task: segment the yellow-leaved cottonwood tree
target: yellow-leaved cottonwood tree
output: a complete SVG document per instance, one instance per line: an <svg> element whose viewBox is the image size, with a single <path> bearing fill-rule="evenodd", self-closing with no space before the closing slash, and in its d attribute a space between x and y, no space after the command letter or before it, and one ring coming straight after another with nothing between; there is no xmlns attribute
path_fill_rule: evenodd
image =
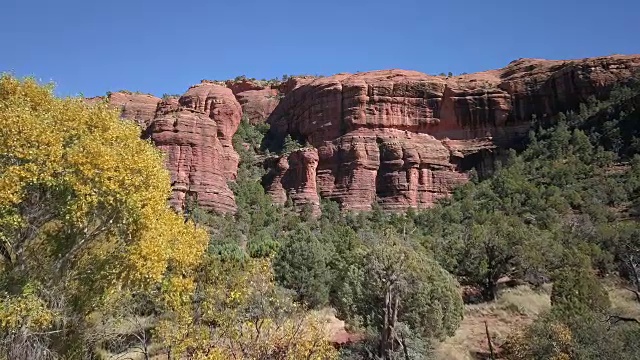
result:
<svg viewBox="0 0 640 360"><path fill-rule="evenodd" d="M32 79L22 80L3 74L0 78L0 350L0 358L19 359L64 358L87 358L93 356L83 336L88 325L87 317L115 297L127 292L170 288L174 296L190 296L194 289L193 272L200 263L208 241L206 232L188 224L167 206L167 198L170 193L169 176L163 165L162 154L149 143L140 139L140 130L134 123L122 120L117 112L106 104L88 105L80 99L54 97L53 86L44 86ZM174 286L160 286L169 283Z"/></svg>
<svg viewBox="0 0 640 360"><path fill-rule="evenodd" d="M118 112L105 103L89 105L80 99L54 97L52 86L44 86L32 79L21 80L4 74L0 79L0 360L126 358L134 355L149 359L153 353L163 353L164 358L225 359L333 359L337 354L326 338L323 324L292 301L290 296L275 284L269 260L224 261L206 252L209 240L207 233L171 210L167 204L170 188L169 176L163 165L163 155L148 142L140 139L140 130L136 124L119 118Z"/></svg>

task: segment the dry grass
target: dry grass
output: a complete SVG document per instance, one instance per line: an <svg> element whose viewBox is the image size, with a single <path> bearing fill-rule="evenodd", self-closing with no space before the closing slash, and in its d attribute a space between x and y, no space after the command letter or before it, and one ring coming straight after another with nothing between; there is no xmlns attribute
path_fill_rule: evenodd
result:
<svg viewBox="0 0 640 360"><path fill-rule="evenodd" d="M609 297L611 302L611 309L613 314L626 317L630 317L640 319L640 304L637 300L635 294L623 287L608 285L607 289L609 293Z"/></svg>
<svg viewBox="0 0 640 360"><path fill-rule="evenodd" d="M487 322L494 344L499 346L515 331L523 328L535 320L538 315L550 308L551 283L536 291L524 286L504 290L496 301L492 302L465 306L465 317L455 335L440 344L437 349L437 358L444 360L475 360L473 354L477 352L487 352L488 348L485 330L485 321ZM640 319L640 306L634 294L617 282L605 282L611 302L613 314Z"/></svg>
<svg viewBox="0 0 640 360"><path fill-rule="evenodd" d="M313 312L315 316L316 316L324 322L327 331L330 335L334 336L337 334L341 334L345 332L345 322L341 320L336 317L336 311L329 307L327 307Z"/></svg>
<svg viewBox="0 0 640 360"><path fill-rule="evenodd" d="M485 327L486 321L494 344L500 345L516 330L530 324L542 312L550 308L549 287L536 291L526 286L517 286L519 287L504 290L496 301L488 303L468 305L465 306L465 317L455 335L442 343L437 347L437 358L445 360L474 360L473 353L488 351Z"/></svg>
<svg viewBox="0 0 640 360"><path fill-rule="evenodd" d="M550 308L550 287L544 287L539 290L533 290L527 286L519 286L512 289L508 289L501 293L496 303L499 308L507 310L512 313L530 317L536 317L542 312Z"/></svg>

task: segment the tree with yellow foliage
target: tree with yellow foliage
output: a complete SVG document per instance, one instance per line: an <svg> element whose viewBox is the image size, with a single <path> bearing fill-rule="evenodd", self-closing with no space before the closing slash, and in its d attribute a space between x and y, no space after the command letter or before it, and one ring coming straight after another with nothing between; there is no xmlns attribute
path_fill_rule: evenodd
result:
<svg viewBox="0 0 640 360"><path fill-rule="evenodd" d="M216 257L210 257L199 274L196 295L193 302L174 301L171 311L166 312L156 329L156 337L164 344L170 359L186 357L196 359L218 360L229 359L255 359L291 360L298 359L323 360L336 359L337 353L327 339L326 330L320 318L308 312L298 304L294 303L290 293L275 284L269 259L223 260Z"/></svg>
<svg viewBox="0 0 640 360"><path fill-rule="evenodd" d="M0 78L0 350L0 356L12 359L86 358L91 356L91 347L82 338L89 316L122 292L162 291L167 288L175 293L170 296L189 298L195 289L194 270L200 263L207 244L206 233L183 220L168 207L166 200L170 192L168 172L163 167L162 155L148 142L140 140L140 129L133 123L120 119L118 112L104 104L89 106L80 99L61 99L53 96L53 86L42 86L32 79L22 80L3 74Z"/></svg>

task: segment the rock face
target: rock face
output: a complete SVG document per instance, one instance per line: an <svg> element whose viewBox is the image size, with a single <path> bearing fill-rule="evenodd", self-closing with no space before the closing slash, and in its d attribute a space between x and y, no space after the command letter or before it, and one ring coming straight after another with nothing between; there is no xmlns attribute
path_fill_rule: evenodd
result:
<svg viewBox="0 0 640 360"><path fill-rule="evenodd" d="M266 178L266 185L280 202L283 197L281 189L296 188L296 193L308 194L315 191L303 187L317 184L320 195L338 201L344 209L367 210L376 202L386 209L397 210L413 207L429 207L437 199L448 195L454 186L467 181L466 171L481 164L498 147L510 145L528 131L531 117L545 118L576 107L590 96L602 97L607 95L613 84L623 81L640 68L640 56L612 56L574 61L516 60L503 69L453 77L438 77L411 71L389 70L355 74L344 74L298 82L270 115L271 137L281 139L288 134L301 142L307 142L317 149L318 157L315 182L304 179L304 183L284 186L286 174L292 171L282 161L275 163L276 167L272 173L283 175Z"/></svg>
<svg viewBox="0 0 640 360"><path fill-rule="evenodd" d="M353 74L340 74L325 78L295 77L281 83L245 80L222 82L205 81L190 88L182 97L162 99L155 96L121 91L109 94L107 100L122 110L122 117L134 120L140 125L143 135L151 139L167 156L167 167L171 172L173 191L171 205L183 209L189 199L196 199L201 207L230 213L236 210L233 194L226 183L237 177L238 157L231 144L243 114L254 124L266 120L271 126L270 141L278 143L287 135L312 147L267 160L268 174L263 180L265 187L277 203L285 203L289 198L296 205L308 204L316 214L319 210L319 196L338 201L344 209L367 210L376 203L389 210L429 207L438 199L449 195L455 186L468 180L468 170L475 168L481 173L491 167L501 148L512 145L528 131L532 117L545 118L567 110L575 109L590 96L606 97L614 84L622 82L640 70L640 56L614 56L567 61L524 59L513 61L502 69L451 77L432 76L413 71L390 70ZM92 98L87 103L94 103L104 98Z"/></svg>
<svg viewBox="0 0 640 360"><path fill-rule="evenodd" d="M280 93L277 89L265 88L266 89L253 90L249 90L234 94L242 107L244 117L252 124L264 123L273 110L276 108L282 95Z"/></svg>
<svg viewBox="0 0 640 360"><path fill-rule="evenodd" d="M136 121L140 125L143 130L147 128L155 116L156 109L161 100L161 99L152 95L123 92L115 92L108 95L108 102L116 106L120 107L122 112L121 117Z"/></svg>
<svg viewBox="0 0 640 360"><path fill-rule="evenodd" d="M204 112L193 109L183 108L169 104L165 103L147 129L147 133L157 147L166 154L166 165L171 175L172 195L169 203L176 209L184 209L189 201L196 201L199 206L208 209L212 209L222 212L234 212L236 208L234 195L227 185L227 178L225 172L226 167L225 149L218 136L219 130L217 123Z"/></svg>
<svg viewBox="0 0 640 360"><path fill-rule="evenodd" d="M230 80L225 82L225 86L231 90L242 107L243 116L252 124L264 123L273 110L275 109L283 95L281 91L282 83L274 81L262 81L243 79L245 80Z"/></svg>
<svg viewBox="0 0 640 360"><path fill-rule="evenodd" d="M184 209L189 201L197 201L199 206L221 212L235 212L236 208L234 196L226 182L236 179L238 164L238 155L233 148L232 138L236 131L242 115L241 108L230 89L209 82L192 86L182 97L162 99L153 96L121 92L113 93L108 96L108 101L122 110L122 117L136 121L141 127L143 137L150 138L157 147L166 154L166 167L170 171L173 192L169 202L175 209ZM98 101L98 99L88 99L89 104Z"/></svg>
<svg viewBox="0 0 640 360"><path fill-rule="evenodd" d="M224 175L227 180L235 180L237 173L239 157L233 148L232 139L240 123L242 114L242 110L240 105L235 98L231 90L225 87L209 83L203 83L192 86L179 100L179 104L183 107L203 113L216 123L217 137L222 147L222 170Z"/></svg>
<svg viewBox="0 0 640 360"><path fill-rule="evenodd" d="M282 205L289 199L298 206L309 206L314 215L320 214L320 199L317 192L316 181L316 170L318 163L318 154L316 149L301 149L279 157L270 159L270 171L266 176L266 190L271 196L275 202Z"/></svg>
<svg viewBox="0 0 640 360"><path fill-rule="evenodd" d="M231 80L224 82L225 86L231 89L236 98L241 105L243 112L243 116L252 124L264 123L277 106L282 98L291 91L302 84L312 81L316 77L308 76L300 76L298 77L292 77L283 82L273 80L269 81L251 80L247 79L239 80Z"/></svg>

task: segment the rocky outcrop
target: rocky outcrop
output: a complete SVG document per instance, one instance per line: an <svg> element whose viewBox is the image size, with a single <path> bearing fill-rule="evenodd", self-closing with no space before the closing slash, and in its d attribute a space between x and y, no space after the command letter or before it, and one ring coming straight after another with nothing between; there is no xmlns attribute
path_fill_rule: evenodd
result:
<svg viewBox="0 0 640 360"><path fill-rule="evenodd" d="M298 82L268 118L273 138L281 139L288 134L301 142L309 143L318 150L317 187L321 196L336 200L346 209L367 210L376 202L386 209L395 210L411 207L429 207L437 199L448 195L454 186L466 181L465 172L483 161L482 156L489 155L498 147L510 145L528 131L531 117L544 118L576 107L590 96L605 97L614 84L622 82L640 67L640 56L613 56L573 61L518 60L499 70L453 77L432 76L413 71L391 70L339 75Z"/></svg>
<svg viewBox="0 0 640 360"><path fill-rule="evenodd" d="M490 168L502 148L512 145L527 132L532 118L545 118L566 110L575 109L590 97L605 98L614 84L622 83L640 68L640 56L611 56L570 61L555 61L524 59L513 61L502 69L451 77L433 76L413 71L390 70L322 77L294 77L282 82L267 82L248 80L222 82L206 81L192 87L181 97L160 99L154 96L123 91L108 94L107 100L122 111L122 117L136 121L143 131L167 156L167 167L171 173L174 192L170 203L177 208L183 208L189 198L196 198L202 207L227 212L235 211L234 197L226 183L237 177L238 156L231 145L243 113L253 124L266 120L271 125L270 142L277 143L287 135L312 147L268 160L264 186L277 203L284 203L289 199L296 205L309 204L315 213L319 208L319 195L337 201L346 209L367 210L376 202L388 210L429 207L438 199L449 195L455 186L467 181L468 170L475 168L481 173ZM86 100L92 104L105 99L98 97Z"/></svg>
<svg viewBox="0 0 640 360"><path fill-rule="evenodd" d="M242 107L243 116L252 124L264 123L273 110L276 108L282 96L277 89L265 88L266 89L252 90L248 90L235 94L236 98Z"/></svg>
<svg viewBox="0 0 640 360"><path fill-rule="evenodd" d="M237 79L224 82L224 85L231 90L242 107L243 117L253 124L264 123L268 117L278 104L283 95L280 90L281 82L274 80L269 81L249 79Z"/></svg>
<svg viewBox="0 0 640 360"><path fill-rule="evenodd" d="M317 150L308 148L294 151L289 154L267 160L270 172L265 176L266 190L271 196L275 203L281 204L285 204L288 198L294 204L301 207L308 206L311 210L312 214L317 215L320 213L320 200L316 186L316 169L319 161Z"/></svg>
<svg viewBox="0 0 640 360"><path fill-rule="evenodd" d="M238 127L242 113L241 108L230 89L220 84L204 83L193 86L181 98L169 97L162 99L148 95L119 92L108 95L107 101L122 110L122 117L136 121L141 127L143 137L151 139L156 146L166 154L166 166L170 173L173 193L169 201L175 209L184 209L189 201L196 201L201 207L222 212L234 212L236 208L234 196L227 183L236 178L238 165L238 155L233 148L232 139ZM100 97L86 100L92 103L101 101Z"/></svg>
<svg viewBox="0 0 640 360"><path fill-rule="evenodd" d="M179 107L174 104L163 103L161 108L147 130L148 135L156 146L166 154L166 165L171 175L172 195L169 203L176 209L183 209L191 201L206 209L212 209L222 212L234 212L236 208L234 196L227 184L225 149L218 135L220 131L216 122L208 116L205 112L194 109Z"/></svg>
<svg viewBox="0 0 640 360"><path fill-rule="evenodd" d="M230 80L223 83L232 91L242 108L244 117L252 124L264 123L279 103L284 96L302 84L307 83L316 78L311 76L301 76L297 77L292 77L283 82L274 80L269 81L245 79L239 80Z"/></svg>
<svg viewBox="0 0 640 360"><path fill-rule="evenodd" d="M265 159L264 164L268 171L267 172L263 179L263 183L266 193L270 195L274 203L282 205L285 204L288 198L287 191L284 187L283 183L283 179L289 168L288 156L285 155L281 156L272 157Z"/></svg>
<svg viewBox="0 0 640 360"><path fill-rule="evenodd" d="M180 106L201 112L206 115L216 123L217 137L222 147L221 164L223 172L227 180L235 180L237 172L239 157L233 148L232 139L240 123L242 114L242 110L240 105L235 98L231 90L222 86L210 83L203 83L192 86L179 100Z"/></svg>
<svg viewBox="0 0 640 360"><path fill-rule="evenodd" d="M109 103L120 108L122 117L128 119L133 120L140 125L143 130L146 129L154 118L156 113L156 109L161 100L161 99L152 95L126 92L117 92L111 93L106 97Z"/></svg>

